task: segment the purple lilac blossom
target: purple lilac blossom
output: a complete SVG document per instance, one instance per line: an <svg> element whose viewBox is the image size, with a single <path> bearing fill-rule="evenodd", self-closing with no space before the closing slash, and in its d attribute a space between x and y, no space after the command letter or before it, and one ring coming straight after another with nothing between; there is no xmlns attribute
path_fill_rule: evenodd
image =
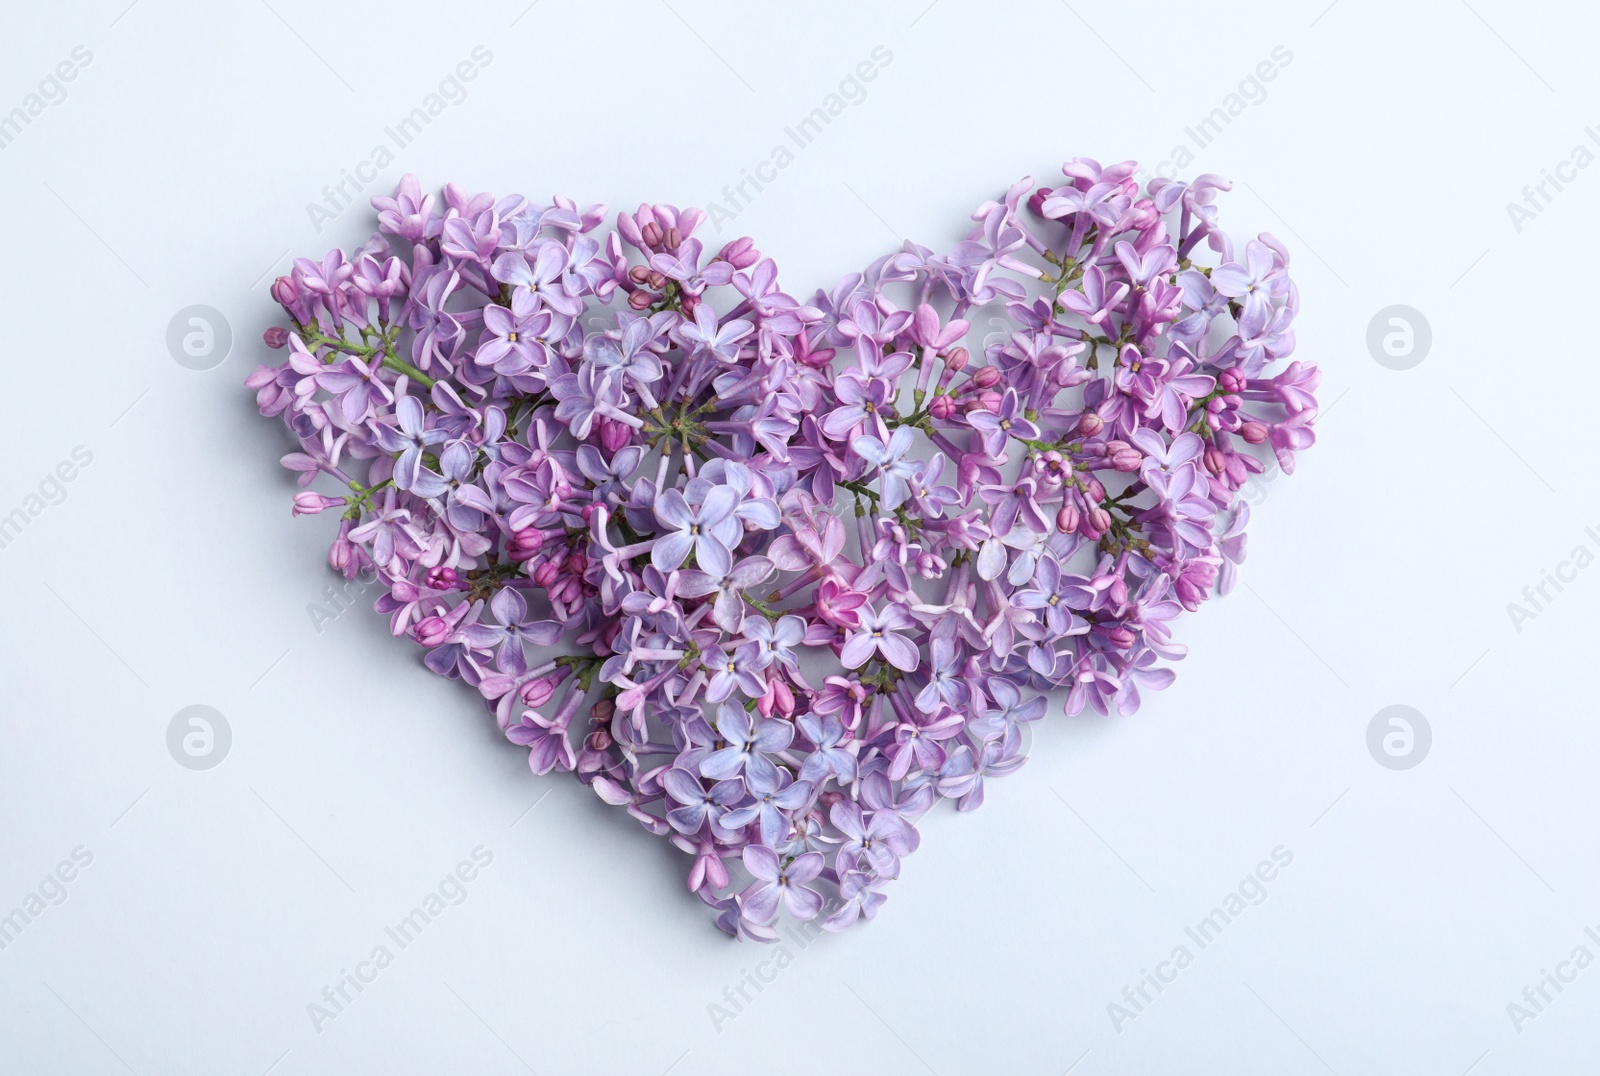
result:
<svg viewBox="0 0 1600 1076"><path fill-rule="evenodd" d="M836 930L875 916L935 801L978 807L987 782L1024 764L1024 726L1045 716L1049 691L1065 712L1133 713L1173 680L1174 624L1237 580L1246 545L1245 483L1315 443L1317 367L1291 359L1299 298L1284 245L1268 234L1237 243L1217 227L1222 178L1136 183L1137 165L1077 158L1054 189L1026 179L976 209L968 236L946 255L909 243L828 290L797 299L747 237L714 250L696 237L701 211L647 203L607 224L604 207L475 194L450 185L435 197L408 175L392 197L373 198L380 232L358 250L299 260L271 289L289 320L264 338L286 356L249 376L262 413L282 419L297 445L282 461L299 475L293 513L337 515L329 563L349 578L377 576L392 631L423 647L425 667L474 689L536 773L567 772L691 858L686 881L732 936L773 942L782 912ZM969 351L970 328L998 318L1010 327Z"/></svg>

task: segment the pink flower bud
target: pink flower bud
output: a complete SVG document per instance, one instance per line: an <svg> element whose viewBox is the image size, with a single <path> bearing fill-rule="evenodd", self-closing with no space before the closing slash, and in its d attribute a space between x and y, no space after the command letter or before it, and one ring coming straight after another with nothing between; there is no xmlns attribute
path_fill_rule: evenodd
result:
<svg viewBox="0 0 1600 1076"><path fill-rule="evenodd" d="M602 446L608 454L614 454L623 447L628 444L633 432L631 427L625 423L602 416L599 420L599 432Z"/></svg>
<svg viewBox="0 0 1600 1076"><path fill-rule="evenodd" d="M1092 437L1100 433L1104 428L1105 424L1100 415L1092 411L1086 411L1081 415L1077 425L1077 432L1083 437Z"/></svg>
<svg viewBox="0 0 1600 1076"><path fill-rule="evenodd" d="M1253 445L1262 443L1267 440L1269 431L1266 425L1258 421L1251 420L1243 423L1240 428L1240 434L1246 442Z"/></svg>
<svg viewBox="0 0 1600 1076"><path fill-rule="evenodd" d="M802 355L797 356L802 364L814 369L822 369L828 367L832 362L836 354L835 349L827 348L821 348L809 351Z"/></svg>
<svg viewBox="0 0 1600 1076"><path fill-rule="evenodd" d="M666 246L668 250L677 250L681 245L683 241L683 234L677 226L673 226L668 229L664 238Z"/></svg>
<svg viewBox="0 0 1600 1076"><path fill-rule="evenodd" d="M645 284L649 279L652 273L651 269L645 265L636 265L629 270L628 277L633 283L641 285Z"/></svg>
<svg viewBox="0 0 1600 1076"><path fill-rule="evenodd" d="M329 563L332 568L341 572L345 571L356 555L356 546L342 535L332 543L329 553Z"/></svg>
<svg viewBox="0 0 1600 1076"><path fill-rule="evenodd" d="M587 560L583 554L575 552L568 555L564 563L566 571L575 576L581 576L587 568Z"/></svg>
<svg viewBox="0 0 1600 1076"><path fill-rule="evenodd" d="M643 289L630 294L628 302L630 307L636 310L645 310L660 297Z"/></svg>
<svg viewBox="0 0 1600 1076"><path fill-rule="evenodd" d="M717 256L731 264L737 269L744 270L754 265L760 260L760 252L754 248L752 239L748 237L742 237L724 246Z"/></svg>
<svg viewBox="0 0 1600 1076"><path fill-rule="evenodd" d="M429 569L425 575L425 583L429 588L437 590L449 590L454 588L460 577L454 568L443 566L435 566Z"/></svg>
<svg viewBox="0 0 1600 1076"><path fill-rule="evenodd" d="M985 410L995 413L999 412L1003 399L1000 393L990 390L979 393L968 407L969 411L978 409Z"/></svg>
<svg viewBox="0 0 1600 1076"><path fill-rule="evenodd" d="M1214 475L1222 475L1226 469L1226 457L1219 449L1213 447L1205 449L1204 458L1206 468Z"/></svg>
<svg viewBox="0 0 1600 1076"><path fill-rule="evenodd" d="M1111 516L1103 507L1096 505L1085 514L1082 521L1085 535L1092 538L1097 538L1109 531L1112 521Z"/></svg>
<svg viewBox="0 0 1600 1076"><path fill-rule="evenodd" d="M1126 627L1120 626L1107 632L1107 639L1116 647L1124 650L1132 647L1136 641L1136 634Z"/></svg>
<svg viewBox="0 0 1600 1076"><path fill-rule="evenodd" d="M951 372L959 372L967 366L970 360L970 354L966 348L960 345L950 349L944 357L945 364Z"/></svg>
<svg viewBox="0 0 1600 1076"><path fill-rule="evenodd" d="M553 677L545 677L529 681L524 684L520 691L520 697L525 705L536 707L545 703L553 696L556 684Z"/></svg>
<svg viewBox="0 0 1600 1076"><path fill-rule="evenodd" d="M1056 515L1056 526L1059 532L1066 534L1071 533L1079 527L1081 515L1077 507L1071 504L1065 504Z"/></svg>
<svg viewBox="0 0 1600 1076"><path fill-rule="evenodd" d="M263 340L267 347L276 350L285 347L289 338L289 332L281 326L271 326L263 332Z"/></svg>
<svg viewBox="0 0 1600 1076"><path fill-rule="evenodd" d="M1245 387L1247 379L1238 368L1229 368L1220 374L1219 381L1225 392L1231 394L1236 394L1242 391Z"/></svg>
<svg viewBox="0 0 1600 1076"><path fill-rule="evenodd" d="M444 619L438 616L430 616L418 622L413 631L413 635L421 645L430 648L436 647L444 643L450 634L450 629Z"/></svg>
<svg viewBox="0 0 1600 1076"><path fill-rule="evenodd" d="M659 248L662 243L664 236L662 228L652 219L641 228L641 235L646 246L653 249Z"/></svg>
<svg viewBox="0 0 1600 1076"><path fill-rule="evenodd" d="M953 415L956 409L955 401L948 395L939 394L934 396L928 405L929 415L935 419L943 421Z"/></svg>
<svg viewBox="0 0 1600 1076"><path fill-rule="evenodd" d="M1143 460L1142 454L1131 445L1120 440L1114 440L1107 443L1105 447L1107 456L1113 467L1120 472L1128 473L1139 470Z"/></svg>
<svg viewBox="0 0 1600 1076"><path fill-rule="evenodd" d="M980 389L989 389L1000 381L1001 373L996 366L986 366L977 370L972 376L972 383Z"/></svg>
<svg viewBox="0 0 1600 1076"><path fill-rule="evenodd" d="M1106 496L1105 489L1098 479L1090 477L1086 480L1085 487L1085 492L1088 499L1092 502L1099 502L1104 500Z"/></svg>
<svg viewBox="0 0 1600 1076"><path fill-rule="evenodd" d="M529 560L538 553L544 542L544 533L538 529L529 527L516 532L507 544L507 554L511 559L521 561Z"/></svg>
<svg viewBox="0 0 1600 1076"><path fill-rule="evenodd" d="M591 723L600 727L605 727L610 725L616 713L616 703L610 698L601 698L592 705L590 712Z"/></svg>
<svg viewBox="0 0 1600 1076"><path fill-rule="evenodd" d="M294 495L293 502L293 516L297 516L319 514L327 509L348 504L347 499L342 497L335 498L311 491L303 491Z"/></svg>
<svg viewBox="0 0 1600 1076"><path fill-rule="evenodd" d="M549 588L556 582L560 575L560 566L555 560L547 560L536 569L532 577L539 586Z"/></svg>
<svg viewBox="0 0 1600 1076"><path fill-rule="evenodd" d="M1028 209L1036 215L1042 215L1043 204L1053 193L1052 189L1045 187L1041 187L1030 196L1027 202Z"/></svg>
<svg viewBox="0 0 1600 1076"><path fill-rule="evenodd" d="M289 307L295 303L298 298L298 288L290 277L280 276L274 282L271 289L272 297L282 306Z"/></svg>

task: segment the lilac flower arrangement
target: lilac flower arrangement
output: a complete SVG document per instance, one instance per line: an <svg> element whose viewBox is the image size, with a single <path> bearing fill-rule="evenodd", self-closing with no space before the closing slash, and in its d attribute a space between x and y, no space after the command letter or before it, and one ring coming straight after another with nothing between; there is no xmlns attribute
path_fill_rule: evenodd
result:
<svg viewBox="0 0 1600 1076"><path fill-rule="evenodd" d="M1077 158L1054 189L1023 180L973 213L970 235L945 254L911 243L803 302L780 288L776 266L743 237L712 251L696 236L702 212L648 204L607 224L603 207L422 188L408 175L392 197L373 198L380 230L359 250L300 260L271 286L290 323L265 335L288 359L249 376L262 414L281 417L299 444L282 462L301 476L293 511L339 517L329 561L343 574L376 573L393 633L416 641L428 669L474 688L537 774L565 770L689 856L688 883L731 935L771 942L782 913L836 930L875 915L936 800L979 807L988 781L1023 765L1026 731L1058 688L1066 712L1130 713L1173 680L1174 621L1233 584L1249 514L1238 490L1270 452L1285 473L1314 438L1318 369L1291 359L1298 299L1285 248L1268 234L1238 246L1217 226L1218 177L1136 184L1137 166ZM978 311L1005 316L1011 332L968 347Z"/></svg>

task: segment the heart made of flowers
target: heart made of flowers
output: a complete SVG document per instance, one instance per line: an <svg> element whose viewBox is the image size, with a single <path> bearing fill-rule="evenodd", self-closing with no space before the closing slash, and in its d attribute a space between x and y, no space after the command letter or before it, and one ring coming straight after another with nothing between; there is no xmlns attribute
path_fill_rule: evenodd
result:
<svg viewBox="0 0 1600 1076"><path fill-rule="evenodd" d="M981 805L986 782L1023 764L1024 726L1046 713L1046 691L1065 689L1065 714L1138 710L1143 692L1172 682L1172 621L1230 586L1245 549L1243 482L1313 443L1318 369L1289 359L1298 300L1283 245L1265 233L1239 249L1217 225L1218 176L1136 183L1137 165L1076 158L1054 190L1023 180L976 210L969 236L945 254L911 243L804 302L779 289L776 266L743 237L712 253L696 236L703 212L646 204L605 226L605 208L445 190L440 201L406 175L393 197L373 198L380 230L360 250L300 261L271 287L291 323L264 336L288 360L250 375L262 414L281 417L300 445L282 463L301 474L295 514L339 513L329 561L348 577L376 574L393 633L421 645L426 668L475 688L536 773L565 770L692 857L687 880L729 934L771 942L781 910L836 930L875 915L934 802ZM977 315L1004 329L973 341Z"/></svg>

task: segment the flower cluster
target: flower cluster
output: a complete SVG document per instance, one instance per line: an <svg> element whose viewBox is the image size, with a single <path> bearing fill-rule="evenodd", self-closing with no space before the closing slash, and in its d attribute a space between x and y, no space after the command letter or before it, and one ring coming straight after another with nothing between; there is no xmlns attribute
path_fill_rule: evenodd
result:
<svg viewBox="0 0 1600 1076"><path fill-rule="evenodd" d="M911 243L804 302L780 289L776 266L743 237L712 252L696 235L700 211L648 204L607 224L603 208L445 190L436 198L407 175L393 197L374 198L380 229L361 249L298 262L271 289L290 321L265 335L288 358L249 377L263 414L281 417L300 444L282 462L302 475L294 511L340 517L329 560L344 574L377 573L393 632L422 646L427 668L475 688L537 773L566 770L692 857L687 880L733 935L771 941L780 909L837 930L876 912L937 799L978 807L987 781L1023 764L1027 728L1059 688L1066 712L1134 713L1144 692L1170 684L1174 620L1230 586L1249 515L1238 490L1271 452L1284 472L1314 439L1316 367L1290 361L1298 301L1284 248L1268 234L1238 247L1217 226L1218 177L1136 184L1136 166L1074 159L1055 189L1024 181L977 209L968 238L944 254ZM978 312L1008 329L968 346Z"/></svg>

